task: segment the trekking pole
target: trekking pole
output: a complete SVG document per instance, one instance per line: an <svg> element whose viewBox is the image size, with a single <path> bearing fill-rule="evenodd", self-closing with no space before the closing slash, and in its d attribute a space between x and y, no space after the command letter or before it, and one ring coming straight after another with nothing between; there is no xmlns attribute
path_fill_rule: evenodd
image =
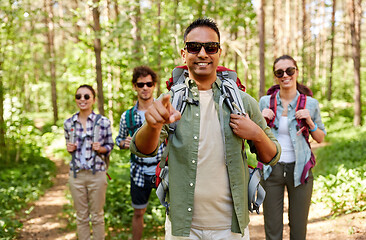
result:
<svg viewBox="0 0 366 240"><path fill-rule="evenodd" d="M237 109L239 115L244 115L244 114L235 102L232 102L232 106L233 105L235 109Z"/></svg>
<svg viewBox="0 0 366 240"><path fill-rule="evenodd" d="M95 129L93 129L93 143L98 142L99 138L99 132L100 128L99 124L96 123L94 126ZM96 160L95 162L96 157L98 154L94 149L93 154L93 174L95 174L96 170L95 171Z"/></svg>
<svg viewBox="0 0 366 240"><path fill-rule="evenodd" d="M75 158L76 150L72 152L72 161L71 159L72 165L74 167L72 167L74 178L76 178L76 167ZM70 131L71 133L71 135L69 141L70 142L73 144L75 144L75 136L74 138L75 133L75 129L73 126Z"/></svg>

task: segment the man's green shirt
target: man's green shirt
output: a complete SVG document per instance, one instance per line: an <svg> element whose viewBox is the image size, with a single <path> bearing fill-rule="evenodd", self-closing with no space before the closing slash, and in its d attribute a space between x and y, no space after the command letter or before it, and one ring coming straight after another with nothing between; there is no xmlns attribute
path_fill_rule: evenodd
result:
<svg viewBox="0 0 366 240"><path fill-rule="evenodd" d="M206 123L200 123L200 105L187 104L183 114L177 125L174 135L170 138L169 157L169 184L168 201L170 205L169 217L172 223L172 235L177 236L189 236L194 208L194 198L198 148L199 141L200 125ZM231 228L232 232L244 234L244 230L247 226L249 222L248 197L248 185L249 177L248 166L245 152L242 148L243 140L235 135L229 125L230 119L230 109L223 103L223 120L225 143L224 147L226 159L225 158L228 173L233 203L232 226ZM279 160L281 149L279 144L267 124L260 111L256 100L244 92L240 91L245 109L251 120L261 127L269 138L276 144L277 149L277 153L269 164L274 165ZM219 114L219 103L221 92L220 87L222 81L218 78L212 86L215 105L218 115L219 120L221 121ZM190 89L190 97L199 102L199 92L194 80L187 79L185 83ZM145 155L138 151L135 144L135 137L133 137L130 147L130 151L141 157L147 157L155 155L158 149L153 153L149 155ZM168 131L169 125L164 125L160 135L160 141L159 146L168 136ZM257 152L252 141L248 141L252 154ZM215 181L214 177L211 181Z"/></svg>

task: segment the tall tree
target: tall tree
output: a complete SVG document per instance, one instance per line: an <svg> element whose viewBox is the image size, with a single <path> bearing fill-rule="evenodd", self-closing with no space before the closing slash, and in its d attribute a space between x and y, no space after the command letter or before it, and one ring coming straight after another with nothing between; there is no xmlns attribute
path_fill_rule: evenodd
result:
<svg viewBox="0 0 366 240"><path fill-rule="evenodd" d="M360 46L361 36L361 29L362 7L362 0L348 0L348 11L350 18L350 23L352 43L352 54L354 70L354 118L353 122L354 126L360 126L362 123L362 115L361 92L360 72L361 60L361 50Z"/></svg>
<svg viewBox="0 0 366 240"><path fill-rule="evenodd" d="M157 89L157 96L160 96L161 92L161 70L161 0L158 0L157 3L158 14L157 12L158 17L157 30L158 30L157 34L158 38L157 49L157 68L158 72Z"/></svg>
<svg viewBox="0 0 366 240"><path fill-rule="evenodd" d="M93 0L93 8L92 13L93 11L94 31L95 35L94 40L94 48L96 64L96 79L97 83L98 101L98 109L100 114L104 115L104 104L103 85L102 72L101 53L102 49L101 43L100 32L101 30L100 21L99 0Z"/></svg>
<svg viewBox="0 0 366 240"><path fill-rule="evenodd" d="M140 2L141 1L137 0L131 4L133 4L133 13L131 21L133 27L132 32L132 37L134 42L133 49L133 56L132 56L136 63L142 62L141 61L141 52L140 52L142 40L141 35L141 15Z"/></svg>
<svg viewBox="0 0 366 240"><path fill-rule="evenodd" d="M56 77L56 58L54 42L54 20L53 5L52 1L48 0L44 0L44 10L46 14L44 19L46 28L47 48L47 54L49 62L50 73L51 85L51 95L53 111L54 125L58 120L58 111L57 100Z"/></svg>
<svg viewBox="0 0 366 240"><path fill-rule="evenodd" d="M306 4L306 0L302 0L302 12L303 16L302 21L302 33L303 37L302 52L302 68L303 72L302 77L302 81L304 84L305 80L306 70L305 66L307 61L306 60L307 40L307 17Z"/></svg>
<svg viewBox="0 0 366 240"><path fill-rule="evenodd" d="M273 33L272 37L273 41L273 54L274 54L273 58L276 59L278 56L278 44L279 46L278 39L278 26L277 11L279 4L278 5L278 0L273 0L273 9L272 14L273 18L272 25Z"/></svg>
<svg viewBox="0 0 366 240"><path fill-rule="evenodd" d="M332 4L332 8L331 31L330 39L331 43L331 49L329 73L328 88L327 100L330 101L331 101L332 95L332 88L333 72L334 54L334 46L335 28L335 20L336 4L336 0L333 0Z"/></svg>
<svg viewBox="0 0 366 240"><path fill-rule="evenodd" d="M285 52L290 53L291 53L292 48L291 50L290 40L291 42L290 36L293 37L292 35L286 34L292 31L290 20L291 12L290 4L290 0L286 0L285 7L285 31L284 38Z"/></svg>
<svg viewBox="0 0 366 240"><path fill-rule="evenodd" d="M259 15L258 23L259 29L259 47L260 77L260 82L259 97L261 97L266 94L265 93L265 13L264 9L265 5L265 0L260 0Z"/></svg>
<svg viewBox="0 0 366 240"><path fill-rule="evenodd" d="M5 129L4 112L4 89L3 78L3 74L0 74L0 147L1 151L0 152L0 156L4 155L6 154L2 151L5 151L6 147L5 140ZM3 68L3 53L1 52L2 48L0 48L0 72L2 72Z"/></svg>

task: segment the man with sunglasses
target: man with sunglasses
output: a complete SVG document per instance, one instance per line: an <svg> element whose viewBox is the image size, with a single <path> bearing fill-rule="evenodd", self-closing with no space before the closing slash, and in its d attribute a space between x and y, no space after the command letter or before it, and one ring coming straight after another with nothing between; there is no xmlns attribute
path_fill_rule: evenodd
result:
<svg viewBox="0 0 366 240"><path fill-rule="evenodd" d="M229 107L222 102L221 81L217 76L216 71L221 53L219 31L216 24L212 19L196 19L186 30L184 36L184 47L181 51L181 55L188 68L189 75L185 81L192 101L188 101L183 114L174 109L170 101L172 92L162 96L149 107L145 114L146 122L133 137L130 148L133 152L141 156L153 156L157 152L159 144L166 139L170 130L169 123L178 122L174 134L170 135L167 147L169 159L169 187L168 198L169 208L165 228L165 239L249 239L248 182L249 178L248 167L245 153L242 148L243 140L247 139L252 151L257 154L258 160L266 164L275 164L278 160L280 153L280 147L267 125L259 110L258 103L246 93L240 92L246 112L245 115L230 114ZM223 114L219 114L219 110L223 109Z"/></svg>
<svg viewBox="0 0 366 240"><path fill-rule="evenodd" d="M134 90L137 92L137 103L130 109L124 112L121 116L119 131L119 133L116 139L116 145L123 149L129 149L131 138L134 132L141 126L145 119L145 110L153 103L154 99L153 94L157 80L157 75L153 70L146 66L140 66L135 68L134 67L132 82ZM164 148L164 144L162 144L159 149L157 155L153 157L142 158L131 154L130 162L131 188L132 207L134 208L134 213L132 221L132 231L133 239L141 239L143 231L144 223L143 218L153 186L152 183L152 178L155 174L155 168L161 157Z"/></svg>

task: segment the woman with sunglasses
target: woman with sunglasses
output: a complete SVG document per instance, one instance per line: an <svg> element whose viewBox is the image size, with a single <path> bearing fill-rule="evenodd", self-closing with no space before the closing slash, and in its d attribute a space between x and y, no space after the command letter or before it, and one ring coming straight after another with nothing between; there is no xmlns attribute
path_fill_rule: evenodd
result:
<svg viewBox="0 0 366 240"><path fill-rule="evenodd" d="M278 163L274 167L267 166L263 166L263 176L262 185L266 191L266 196L263 206L266 240L277 240L282 239L283 225L284 192L285 186L287 187L289 207L288 211L290 231L290 239L306 239L306 234L307 222L312 193L313 183L312 170L305 167L312 157L312 153L308 142L305 138L306 134L311 135L314 140L318 142L322 142L326 133L324 126L321 120L320 111L318 101L311 97L305 95L312 95L311 90L297 82L299 71L296 61L291 56L283 55L275 60L273 66L274 76L278 85L271 87L267 93L272 95L272 101L270 95L264 96L260 99L259 105L263 116L267 121L273 124L268 124L281 145L282 151L281 157ZM298 104L303 98L303 109L297 108ZM300 122L304 126L299 129Z"/></svg>
<svg viewBox="0 0 366 240"><path fill-rule="evenodd" d="M106 170L106 164L102 158L109 155L114 145L112 137L110 121L105 116L98 115L93 112L93 105L95 102L95 91L90 85L82 85L76 90L75 101L79 111L64 122L64 126L67 151L73 155L70 167L69 185L76 212L78 240L91 239L89 221L91 220L93 232L93 239L105 239L104 228L104 212L105 196L107 187Z"/></svg>

